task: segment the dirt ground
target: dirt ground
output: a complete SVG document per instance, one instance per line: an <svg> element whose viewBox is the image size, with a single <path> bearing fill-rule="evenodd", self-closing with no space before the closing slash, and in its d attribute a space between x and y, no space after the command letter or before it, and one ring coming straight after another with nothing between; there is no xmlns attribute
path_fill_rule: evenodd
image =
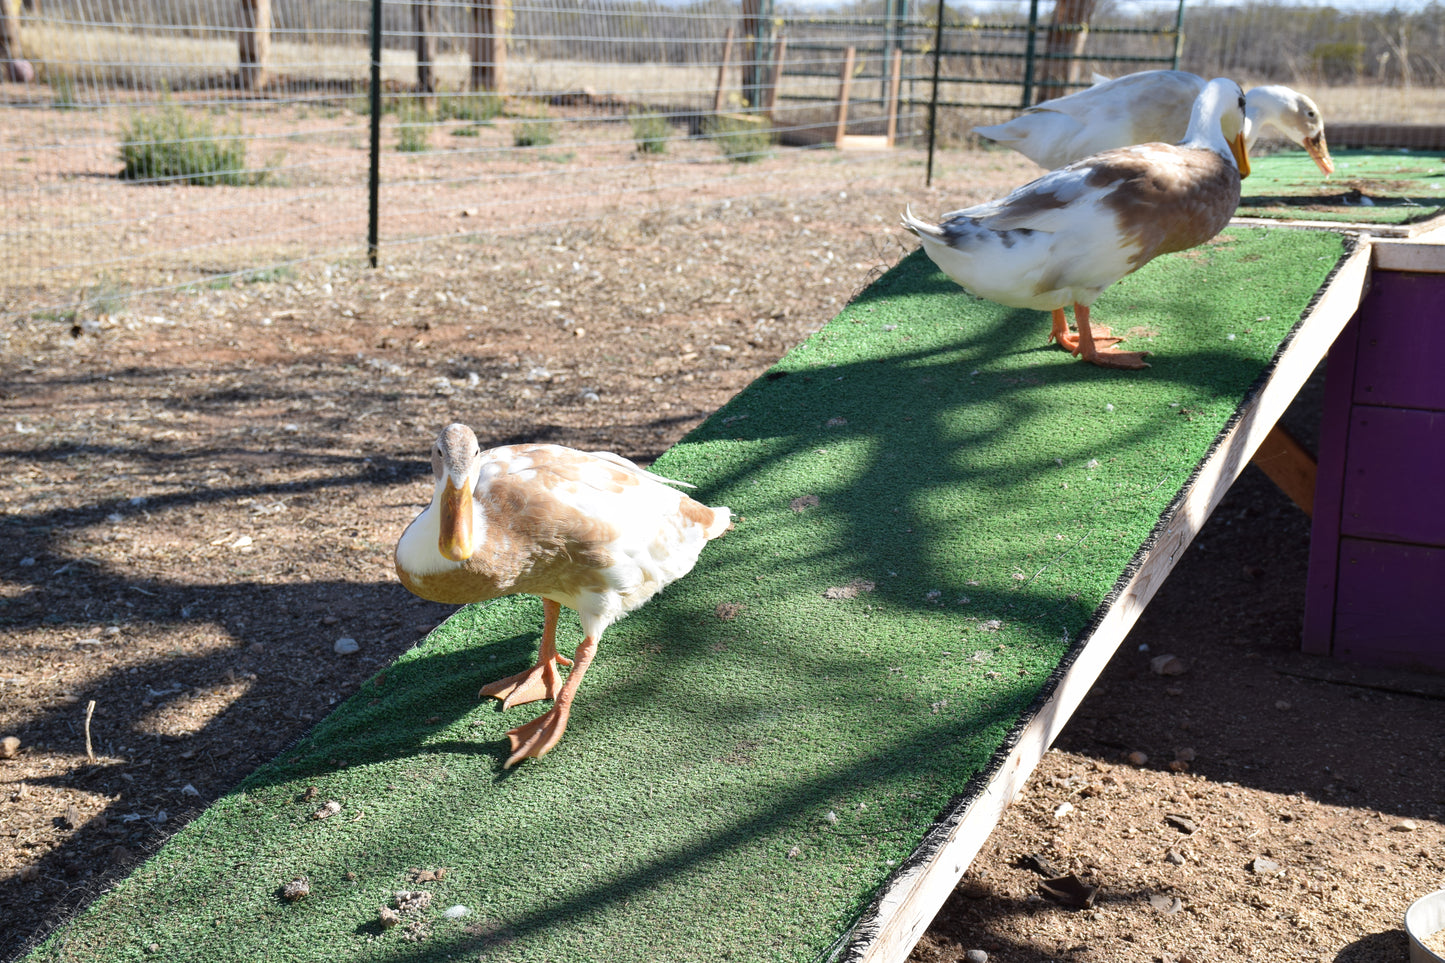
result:
<svg viewBox="0 0 1445 963"><path fill-rule="evenodd" d="M905 202L931 214L992 196L1032 175L1027 163L956 153L931 192L916 164L887 179L823 159L765 193L745 191L728 202L624 213L537 233L388 249L377 272L351 262L304 266L261 281L158 295L109 315L17 318L0 331L0 626L0 959L10 959L117 880L189 818L291 742L452 611L407 595L392 573L392 546L430 491L426 449L441 424L464 419L488 442L549 441L651 461L912 247L893 225ZM987 958L998 961L1405 960L1401 915L1412 899L1445 883L1445 677L1361 670L1298 654L1309 520L1251 467L1148 610L910 958L918 963ZM1318 384L1290 415L1306 438L1318 417ZM1148 661L1161 653L1182 659L1183 675L1155 676ZM1076 898L1039 884L1075 874ZM333 650L343 636L359 644L354 655Z"/></svg>

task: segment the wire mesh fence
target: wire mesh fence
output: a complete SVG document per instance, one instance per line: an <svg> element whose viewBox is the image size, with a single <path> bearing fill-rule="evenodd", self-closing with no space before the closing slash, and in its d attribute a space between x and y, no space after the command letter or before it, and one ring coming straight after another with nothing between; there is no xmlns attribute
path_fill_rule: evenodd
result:
<svg viewBox="0 0 1445 963"><path fill-rule="evenodd" d="M1148 0L1089 14L1085 26L1059 21L1066 2L1003 0L983 10L902 2L827 11L774 9L769 0L713 0L684 4L642 0L319 0L160 0L146 5L104 0L5 0L0 46L0 223L6 315L105 308L131 294L362 256L370 245L422 244L443 237L543 231L631 212L794 191L793 165L825 164L837 174L809 188L828 191L859 177L921 180L918 164L878 165L872 149L917 150L938 107L933 132L946 144L967 144L972 125L1001 121L1022 105L1087 85L1096 74L1178 65L1198 73L1306 86L1332 120L1421 121L1438 117L1445 83L1445 20L1429 11L1376 13L1259 6L1188 10L1176 0ZM373 7L380 10L380 57L372 63Z"/></svg>

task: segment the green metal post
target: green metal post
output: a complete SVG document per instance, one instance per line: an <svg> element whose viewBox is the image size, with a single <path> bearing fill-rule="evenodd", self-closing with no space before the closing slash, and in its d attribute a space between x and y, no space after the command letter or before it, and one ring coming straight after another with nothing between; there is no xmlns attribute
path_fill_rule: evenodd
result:
<svg viewBox="0 0 1445 963"><path fill-rule="evenodd" d="M381 112L382 10L382 0L372 0L371 10L370 140L368 236L368 258L372 268L378 267L379 228L380 134Z"/></svg>
<svg viewBox="0 0 1445 963"><path fill-rule="evenodd" d="M934 42L935 55L933 69L932 86L929 109L928 140L928 151L925 186L931 186L935 153L937 109L939 95L940 73L943 37L943 22L946 9L944 0L938 0Z"/></svg>
<svg viewBox="0 0 1445 963"><path fill-rule="evenodd" d="M1038 19L1038 0L1031 0L1026 42L1025 67L1020 108L1025 109L1032 105L1035 59L1035 42Z"/></svg>

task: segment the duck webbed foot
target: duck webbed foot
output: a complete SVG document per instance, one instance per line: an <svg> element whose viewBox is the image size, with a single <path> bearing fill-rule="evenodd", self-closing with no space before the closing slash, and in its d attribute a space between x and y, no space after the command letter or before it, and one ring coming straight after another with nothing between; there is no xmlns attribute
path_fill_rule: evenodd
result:
<svg viewBox="0 0 1445 963"><path fill-rule="evenodd" d="M494 697L502 700L503 709L544 699L556 699L563 686L556 666L573 666L572 660L558 653L555 644L555 631L560 609L560 603L544 599L544 628L537 661L530 669L485 685L479 692L478 698Z"/></svg>
<svg viewBox="0 0 1445 963"><path fill-rule="evenodd" d="M582 678L596 650L596 640L589 637L584 639L577 649L575 666L566 683L556 697L554 706L536 718L508 731L511 754L504 765L509 768L526 758L539 758L555 746L565 732L571 705Z"/></svg>
<svg viewBox="0 0 1445 963"><path fill-rule="evenodd" d="M1053 323L1049 338L1050 343L1056 341L1067 350L1076 356L1080 355L1080 336L1069 329L1063 309L1054 309L1052 316ZM1112 336L1110 328L1097 326L1091 328L1091 336L1096 349L1105 349L1122 342L1124 338Z"/></svg>
<svg viewBox="0 0 1445 963"><path fill-rule="evenodd" d="M1126 352L1114 350L1112 346L1124 339L1111 336L1108 328L1091 326L1089 307L1076 303L1074 307L1078 333L1075 339L1076 344L1070 350L1083 360L1102 367L1136 370L1151 366L1142 359L1151 352ZM1056 332L1062 319L1062 311L1058 309L1055 313L1054 327Z"/></svg>

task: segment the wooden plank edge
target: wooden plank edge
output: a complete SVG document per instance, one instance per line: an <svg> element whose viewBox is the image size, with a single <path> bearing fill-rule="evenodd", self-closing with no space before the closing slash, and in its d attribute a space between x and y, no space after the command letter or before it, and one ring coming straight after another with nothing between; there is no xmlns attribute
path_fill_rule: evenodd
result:
<svg viewBox="0 0 1445 963"><path fill-rule="evenodd" d="M912 854L891 876L856 923L837 941L829 958L837 963L903 963L1048 748L1071 717L1140 614L1258 447L1355 311L1365 291L1371 245L1359 242L1338 264L1257 383L1246 394L1238 410L1102 604L1094 618L991 761L952 802Z"/></svg>
<svg viewBox="0 0 1445 963"><path fill-rule="evenodd" d="M1281 227L1305 230L1318 230L1373 235L1379 237L1410 237L1410 225L1369 224L1353 222L1280 219L1265 218L1241 215L1231 217L1230 226L1247 227Z"/></svg>
<svg viewBox="0 0 1445 963"><path fill-rule="evenodd" d="M867 135L850 134L841 136L836 145L838 149L847 150L853 149L864 150L888 150L891 146L886 135Z"/></svg>
<svg viewBox="0 0 1445 963"><path fill-rule="evenodd" d="M1419 273L1445 273L1445 231L1438 236L1434 232L1414 238L1394 239L1382 239L1373 246L1373 266L1379 270Z"/></svg>
<svg viewBox="0 0 1445 963"><path fill-rule="evenodd" d="M1306 514L1312 516L1314 508L1314 494L1318 469L1316 458L1281 424L1275 424L1268 433L1251 460L1266 476Z"/></svg>
<svg viewBox="0 0 1445 963"><path fill-rule="evenodd" d="M1231 226L1255 227L1287 227L1297 229L1338 231L1392 238L1422 238L1427 235L1445 232L1445 214L1439 214L1428 219L1408 224L1381 224L1362 222L1264 218L1238 214L1230 219Z"/></svg>

